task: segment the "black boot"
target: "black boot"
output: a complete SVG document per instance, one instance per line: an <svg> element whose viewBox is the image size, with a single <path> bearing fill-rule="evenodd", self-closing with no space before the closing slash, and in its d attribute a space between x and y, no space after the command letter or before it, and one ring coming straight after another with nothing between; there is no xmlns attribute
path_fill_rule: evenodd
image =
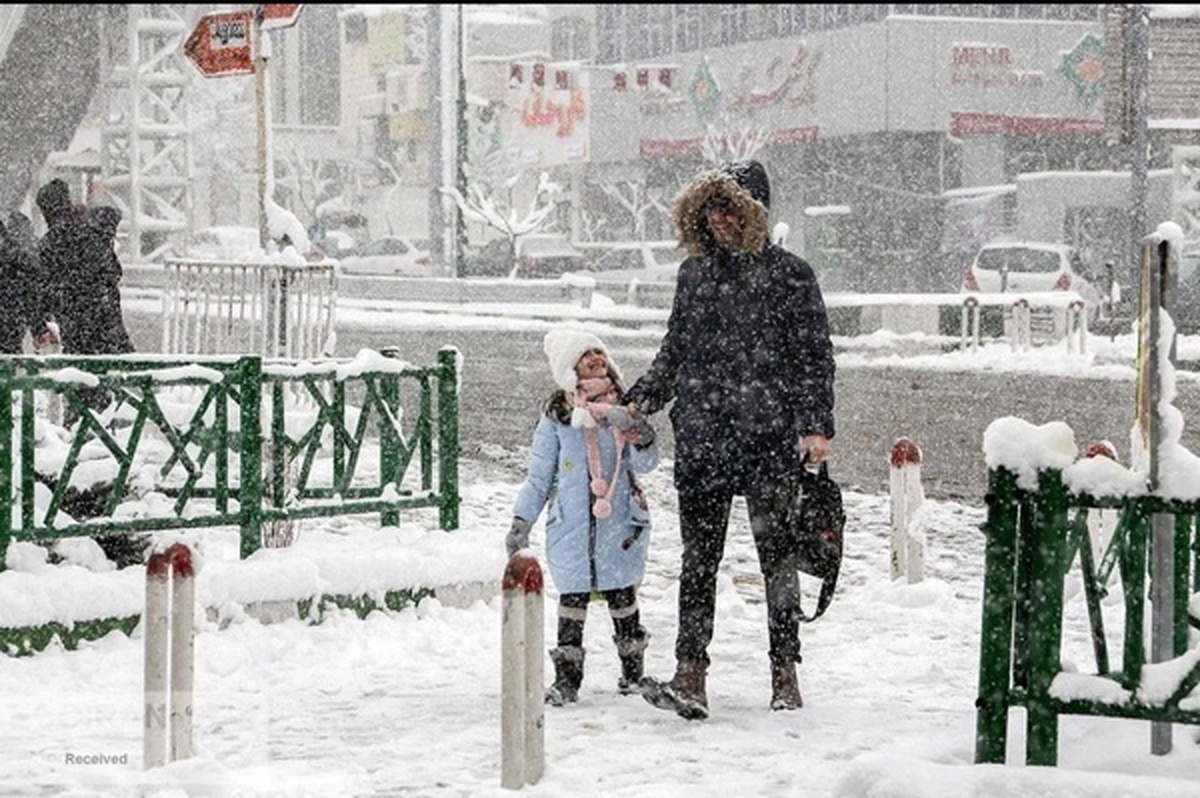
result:
<svg viewBox="0 0 1200 798"><path fill-rule="evenodd" d="M618 681L618 692L623 695L640 693L640 682L644 674L644 652L648 644L648 637L643 630L639 637L625 638L614 637L621 664L621 675Z"/></svg>
<svg viewBox="0 0 1200 798"><path fill-rule="evenodd" d="M576 702L583 676L584 648L576 646L562 646L549 651L555 670L555 681L545 692L545 703L554 706L560 706Z"/></svg>

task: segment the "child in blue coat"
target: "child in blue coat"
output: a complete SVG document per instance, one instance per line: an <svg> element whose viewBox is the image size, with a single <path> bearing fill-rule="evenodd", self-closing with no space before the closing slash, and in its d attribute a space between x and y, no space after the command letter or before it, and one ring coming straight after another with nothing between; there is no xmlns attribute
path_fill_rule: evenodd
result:
<svg viewBox="0 0 1200 798"><path fill-rule="evenodd" d="M624 389L619 372L603 342L594 334L561 326L545 335L544 348L557 388L546 402L533 437L529 472L515 503L513 524L505 541L509 554L528 546L531 527L547 504L546 561L558 595L557 646L550 650L556 678L546 693L546 702L556 706L576 701L583 676L583 632L589 603L594 593L606 600L614 627L614 639L622 667L617 689L624 695L638 691L648 634L641 625L636 590L644 574L650 534L650 521L645 498L633 474L647 472L656 465L655 431L635 409L617 405Z"/></svg>

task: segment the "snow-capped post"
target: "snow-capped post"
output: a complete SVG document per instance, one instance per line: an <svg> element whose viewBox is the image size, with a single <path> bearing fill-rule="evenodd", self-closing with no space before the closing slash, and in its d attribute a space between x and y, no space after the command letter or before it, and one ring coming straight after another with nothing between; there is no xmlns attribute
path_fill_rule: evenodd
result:
<svg viewBox="0 0 1200 798"><path fill-rule="evenodd" d="M962 315L961 336L964 348L978 348L980 341L980 303L977 297L969 295L964 299Z"/></svg>
<svg viewBox="0 0 1200 798"><path fill-rule="evenodd" d="M1095 564L1101 562L1112 538L1119 518L1119 511L1112 508L1091 508L1087 515L1087 523L1091 545L1090 553ZM1119 461L1115 447L1107 440L1093 441L1085 450L1085 458L1105 457L1115 462ZM1081 555L1084 553L1081 547Z"/></svg>
<svg viewBox="0 0 1200 798"><path fill-rule="evenodd" d="M1082 354L1086 352L1087 327L1087 319L1086 306L1083 300L1079 299L1070 302L1066 311L1065 321L1067 344L1067 351Z"/></svg>
<svg viewBox="0 0 1200 798"><path fill-rule="evenodd" d="M508 789L516 789L539 781L544 771L545 757L544 734L544 668L543 664L544 582L542 570L535 556L519 551L509 559L502 582L502 701L501 730L502 759L501 786Z"/></svg>
<svg viewBox="0 0 1200 798"><path fill-rule="evenodd" d="M1013 348L1022 351L1028 350L1032 344L1032 310L1028 299L1021 298L1015 301L1012 311L1013 325Z"/></svg>
<svg viewBox="0 0 1200 798"><path fill-rule="evenodd" d="M195 568L191 549L177 541L165 549L152 553L146 564L146 603L144 615L144 713L143 768L148 769L191 757L193 752L192 726L193 712Z"/></svg>
<svg viewBox="0 0 1200 798"><path fill-rule="evenodd" d="M908 583L920 582L923 578L925 551L925 533L918 514L925 499L920 477L921 451L917 444L908 437L902 436L895 441L890 456L891 546L891 578L894 580L906 574Z"/></svg>

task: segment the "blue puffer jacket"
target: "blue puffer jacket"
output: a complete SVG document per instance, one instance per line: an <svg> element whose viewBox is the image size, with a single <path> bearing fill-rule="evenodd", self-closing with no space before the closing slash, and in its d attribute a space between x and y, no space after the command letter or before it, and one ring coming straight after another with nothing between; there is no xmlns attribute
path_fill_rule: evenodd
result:
<svg viewBox="0 0 1200 798"><path fill-rule="evenodd" d="M543 414L533 436L529 472L515 502L514 515L534 523L549 502L546 526L546 556L552 580L560 594L610 590L639 584L644 573L651 528L649 512L633 499L631 473L647 473L657 464L657 448L653 444L641 449L626 442L612 500L612 514L603 520L592 516L586 448L583 429L556 421L551 415ZM597 430L603 474L611 474L615 462L614 430L603 420Z"/></svg>

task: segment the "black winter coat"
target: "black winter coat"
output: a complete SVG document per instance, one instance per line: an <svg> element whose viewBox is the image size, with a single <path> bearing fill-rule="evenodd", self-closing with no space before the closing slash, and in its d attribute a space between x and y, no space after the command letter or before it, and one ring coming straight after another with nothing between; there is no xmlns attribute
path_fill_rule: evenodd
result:
<svg viewBox="0 0 1200 798"><path fill-rule="evenodd" d="M29 330L35 335L45 329L41 312L41 282L36 254L6 228L0 224L0 354L21 354L25 332Z"/></svg>
<svg viewBox="0 0 1200 798"><path fill-rule="evenodd" d="M101 231L79 219L69 209L52 214L47 220L48 230L40 241L38 253L48 290L46 306L59 325L64 354L120 354L134 351L123 321L120 304L121 266L110 241Z"/></svg>
<svg viewBox="0 0 1200 798"><path fill-rule="evenodd" d="M624 394L623 403L635 403L649 415L675 400L669 414L675 437L675 485L680 492L711 491L744 495L767 483L797 475L801 457L796 446L804 435L834 436L834 359L825 304L814 273L806 261L766 240L769 191L763 167L751 161L748 169L731 168L701 175L680 195L675 211L682 244L693 254L681 264L667 333L648 371ZM711 200L728 201L742 218L741 239L734 251L717 245L708 231L702 208Z"/></svg>
<svg viewBox="0 0 1200 798"><path fill-rule="evenodd" d="M796 473L800 466L796 445L803 434L834 435L833 406L834 365L824 301L812 270L805 261L777 246L769 245L761 255L720 253L686 259L680 267L675 299L664 341L648 372L627 392L625 401L637 403L646 413L654 413L672 399L676 401L669 414L675 437L675 485L680 490L728 490L741 495L756 485Z"/></svg>

